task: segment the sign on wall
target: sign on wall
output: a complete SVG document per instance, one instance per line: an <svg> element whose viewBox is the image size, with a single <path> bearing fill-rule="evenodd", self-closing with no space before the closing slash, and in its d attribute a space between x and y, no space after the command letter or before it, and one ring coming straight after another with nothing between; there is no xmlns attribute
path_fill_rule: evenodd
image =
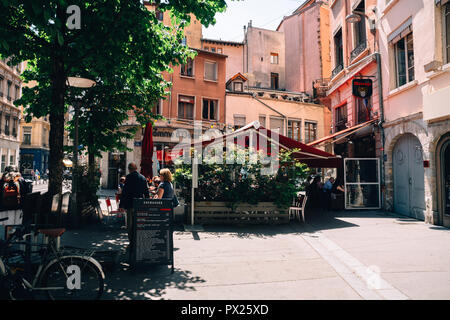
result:
<svg viewBox="0 0 450 320"><path fill-rule="evenodd" d="M371 97L372 95L373 87L373 83L371 79L353 79L352 83L352 87L353 95L360 98L366 99Z"/></svg>

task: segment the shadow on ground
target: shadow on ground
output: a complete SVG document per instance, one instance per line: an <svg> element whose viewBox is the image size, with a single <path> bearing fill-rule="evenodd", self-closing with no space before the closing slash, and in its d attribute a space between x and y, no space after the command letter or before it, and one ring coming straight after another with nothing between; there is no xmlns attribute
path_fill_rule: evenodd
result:
<svg viewBox="0 0 450 320"><path fill-rule="evenodd" d="M127 233L124 227L120 228L108 228L98 225L92 225L79 230L72 230L65 233L60 241L63 246L71 246L102 251L107 250L109 251L116 250L120 251L119 260L119 264L113 268L104 265L105 281L105 289L102 299L109 300L123 299L126 300L144 300L163 299L168 289L174 289L188 291L195 291L194 284L202 283L206 281L192 274L189 270L183 270L175 267L173 275L171 272L171 266L142 264L137 266L134 270L130 269L128 262L128 254L127 247L129 243ZM180 249L175 247L174 251Z"/></svg>

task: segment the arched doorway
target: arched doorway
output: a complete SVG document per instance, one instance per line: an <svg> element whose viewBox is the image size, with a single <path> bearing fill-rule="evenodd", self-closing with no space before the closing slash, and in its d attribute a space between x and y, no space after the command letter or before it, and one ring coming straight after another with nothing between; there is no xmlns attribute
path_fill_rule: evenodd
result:
<svg viewBox="0 0 450 320"><path fill-rule="evenodd" d="M424 179L423 152L421 144L417 137L411 134L404 134L397 142L394 148L393 157L394 196L394 211L400 214L421 220L425 220L425 194Z"/></svg>
<svg viewBox="0 0 450 320"><path fill-rule="evenodd" d="M437 176L438 198L438 206L441 224L447 227L450 227L450 133L445 134L438 143L436 155L437 163Z"/></svg>

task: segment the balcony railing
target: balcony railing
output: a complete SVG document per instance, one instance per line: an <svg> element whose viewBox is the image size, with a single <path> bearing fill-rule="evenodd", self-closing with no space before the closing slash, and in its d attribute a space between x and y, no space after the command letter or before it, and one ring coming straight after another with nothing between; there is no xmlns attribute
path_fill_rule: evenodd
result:
<svg viewBox="0 0 450 320"><path fill-rule="evenodd" d="M343 65L342 63L338 65L332 72L332 78L333 78L343 70Z"/></svg>
<svg viewBox="0 0 450 320"><path fill-rule="evenodd" d="M347 119L343 119L339 121L338 121L335 126L335 132L337 132L347 129L346 122L347 124Z"/></svg>
<svg viewBox="0 0 450 320"><path fill-rule="evenodd" d="M368 44L364 41L357 45L355 49L351 52L350 57L351 60L353 60L357 57L366 49L367 45Z"/></svg>

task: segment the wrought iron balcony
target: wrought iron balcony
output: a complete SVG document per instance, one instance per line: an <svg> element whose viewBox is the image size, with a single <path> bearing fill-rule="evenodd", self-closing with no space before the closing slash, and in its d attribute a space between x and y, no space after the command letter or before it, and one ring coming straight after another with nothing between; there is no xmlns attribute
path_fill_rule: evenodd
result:
<svg viewBox="0 0 450 320"><path fill-rule="evenodd" d="M333 78L343 70L343 65L342 63L338 65L332 72L332 78Z"/></svg>
<svg viewBox="0 0 450 320"><path fill-rule="evenodd" d="M357 45L355 49L351 52L350 57L351 60L353 60L357 57L366 49L367 45L366 41L364 41Z"/></svg>
<svg viewBox="0 0 450 320"><path fill-rule="evenodd" d="M342 119L338 121L335 125L335 132L337 132L347 129L347 119Z"/></svg>

